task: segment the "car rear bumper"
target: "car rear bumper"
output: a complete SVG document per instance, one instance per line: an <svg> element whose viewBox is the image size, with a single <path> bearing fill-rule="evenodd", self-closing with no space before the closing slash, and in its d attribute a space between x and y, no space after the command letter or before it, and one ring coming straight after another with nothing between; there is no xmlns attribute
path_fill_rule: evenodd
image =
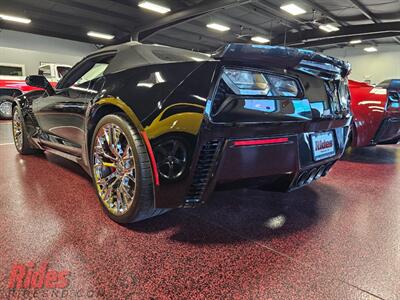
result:
<svg viewBox="0 0 400 300"><path fill-rule="evenodd" d="M291 125L287 129L287 133L278 125L256 125L250 128L234 128L213 126L202 135L197 160L197 165L193 167L192 182L185 199L185 206L194 206L204 202L215 188L251 187L283 192L293 190L308 184L321 177L326 175L333 165L343 155L349 132L350 119L315 122L295 126ZM332 131L334 135L334 140L336 152L334 156L320 161L314 161L311 143L311 133ZM242 140L257 140L264 139L282 140L284 142L259 145L252 145L240 147L235 147L235 141ZM268 134L269 131L281 132L279 135Z"/></svg>
<svg viewBox="0 0 400 300"><path fill-rule="evenodd" d="M376 135L374 140L377 144L388 141L397 139L398 137L400 140L400 117L395 117L397 118L390 118L384 119Z"/></svg>

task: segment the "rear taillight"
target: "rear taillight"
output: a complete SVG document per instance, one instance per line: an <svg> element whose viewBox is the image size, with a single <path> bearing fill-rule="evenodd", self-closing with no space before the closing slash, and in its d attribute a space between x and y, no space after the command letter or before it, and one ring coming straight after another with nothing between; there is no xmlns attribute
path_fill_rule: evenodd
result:
<svg viewBox="0 0 400 300"><path fill-rule="evenodd" d="M301 99L303 96L298 80L289 76L280 74L274 74L266 72L242 69L237 69L225 68L222 73L220 82L215 96L213 102L212 111L212 115L217 115L224 103L227 103L236 99L241 99L245 97L253 97L251 99L263 99L267 100L271 99L284 98L291 99L296 98Z"/></svg>
<svg viewBox="0 0 400 300"><path fill-rule="evenodd" d="M244 140L234 141L234 143L233 143L235 147L254 146L268 145L275 144L289 143L289 138L285 137L282 138L260 139L250 140Z"/></svg>

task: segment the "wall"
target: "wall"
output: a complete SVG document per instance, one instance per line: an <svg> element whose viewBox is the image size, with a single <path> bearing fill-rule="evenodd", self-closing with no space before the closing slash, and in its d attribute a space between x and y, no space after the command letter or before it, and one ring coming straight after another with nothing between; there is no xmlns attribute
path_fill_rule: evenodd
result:
<svg viewBox="0 0 400 300"><path fill-rule="evenodd" d="M97 49L95 46L91 44L78 42L55 38L7 30L0 30L0 62L4 63L25 64L26 74L37 74L38 68L41 62L46 62L72 65L79 61L83 57Z"/></svg>
<svg viewBox="0 0 400 300"><path fill-rule="evenodd" d="M355 80L362 81L370 80L371 82L376 84L382 82L383 80L396 78L400 80L400 45L380 45L376 47L380 50L375 53L367 53L364 51L365 45L361 45L353 47L349 47L324 51L325 54L343 59L351 63L352 65L352 72L350 78Z"/></svg>
<svg viewBox="0 0 400 300"><path fill-rule="evenodd" d="M0 62L5 62L25 65L27 74L36 74L40 62L48 62L73 65L83 57L97 49L94 45L90 44L55 38L7 30L0 30ZM363 51L364 45L356 45L358 46L334 49L325 51L325 54L340 58L350 62L352 65L352 71L351 78L355 80L362 81L369 80L373 83L378 83L386 79L395 78L400 78L400 45L382 45L378 46L379 52L369 54Z"/></svg>

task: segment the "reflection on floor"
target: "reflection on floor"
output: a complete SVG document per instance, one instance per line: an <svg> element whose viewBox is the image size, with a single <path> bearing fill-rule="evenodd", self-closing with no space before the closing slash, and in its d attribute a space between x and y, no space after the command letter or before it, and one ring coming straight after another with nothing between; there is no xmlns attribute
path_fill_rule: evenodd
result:
<svg viewBox="0 0 400 300"><path fill-rule="evenodd" d="M117 225L106 217L97 201L88 177L72 164L54 156L19 156L12 145L0 145L0 205L2 238L0 242L0 293L11 293L7 286L13 263L23 264L49 262L48 270L68 271L69 286L62 291L71 299L91 293L93 299L349 299L399 298L400 258L399 252L400 238L400 146L385 146L351 151L335 167L328 177L290 194L282 194L248 190L215 193L207 207L190 210L176 210L158 218L125 227ZM0 125L0 137L5 137L4 126ZM49 292L45 288L38 293Z"/></svg>
<svg viewBox="0 0 400 300"><path fill-rule="evenodd" d="M11 143L13 142L12 131L11 127L11 123L8 121L0 120L0 144Z"/></svg>

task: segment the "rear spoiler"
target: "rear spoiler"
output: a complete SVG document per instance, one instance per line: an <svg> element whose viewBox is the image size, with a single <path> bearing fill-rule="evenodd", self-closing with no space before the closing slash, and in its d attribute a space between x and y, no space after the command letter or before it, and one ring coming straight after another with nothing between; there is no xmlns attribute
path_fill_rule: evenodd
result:
<svg viewBox="0 0 400 300"><path fill-rule="evenodd" d="M271 46L233 43L235 44L229 44L218 51L212 57L224 61L230 61L244 63L272 66L295 70L322 78L331 79L339 76L343 78L349 75L351 68L350 64L338 59L308 50L302 49L290 48L278 46Z"/></svg>

